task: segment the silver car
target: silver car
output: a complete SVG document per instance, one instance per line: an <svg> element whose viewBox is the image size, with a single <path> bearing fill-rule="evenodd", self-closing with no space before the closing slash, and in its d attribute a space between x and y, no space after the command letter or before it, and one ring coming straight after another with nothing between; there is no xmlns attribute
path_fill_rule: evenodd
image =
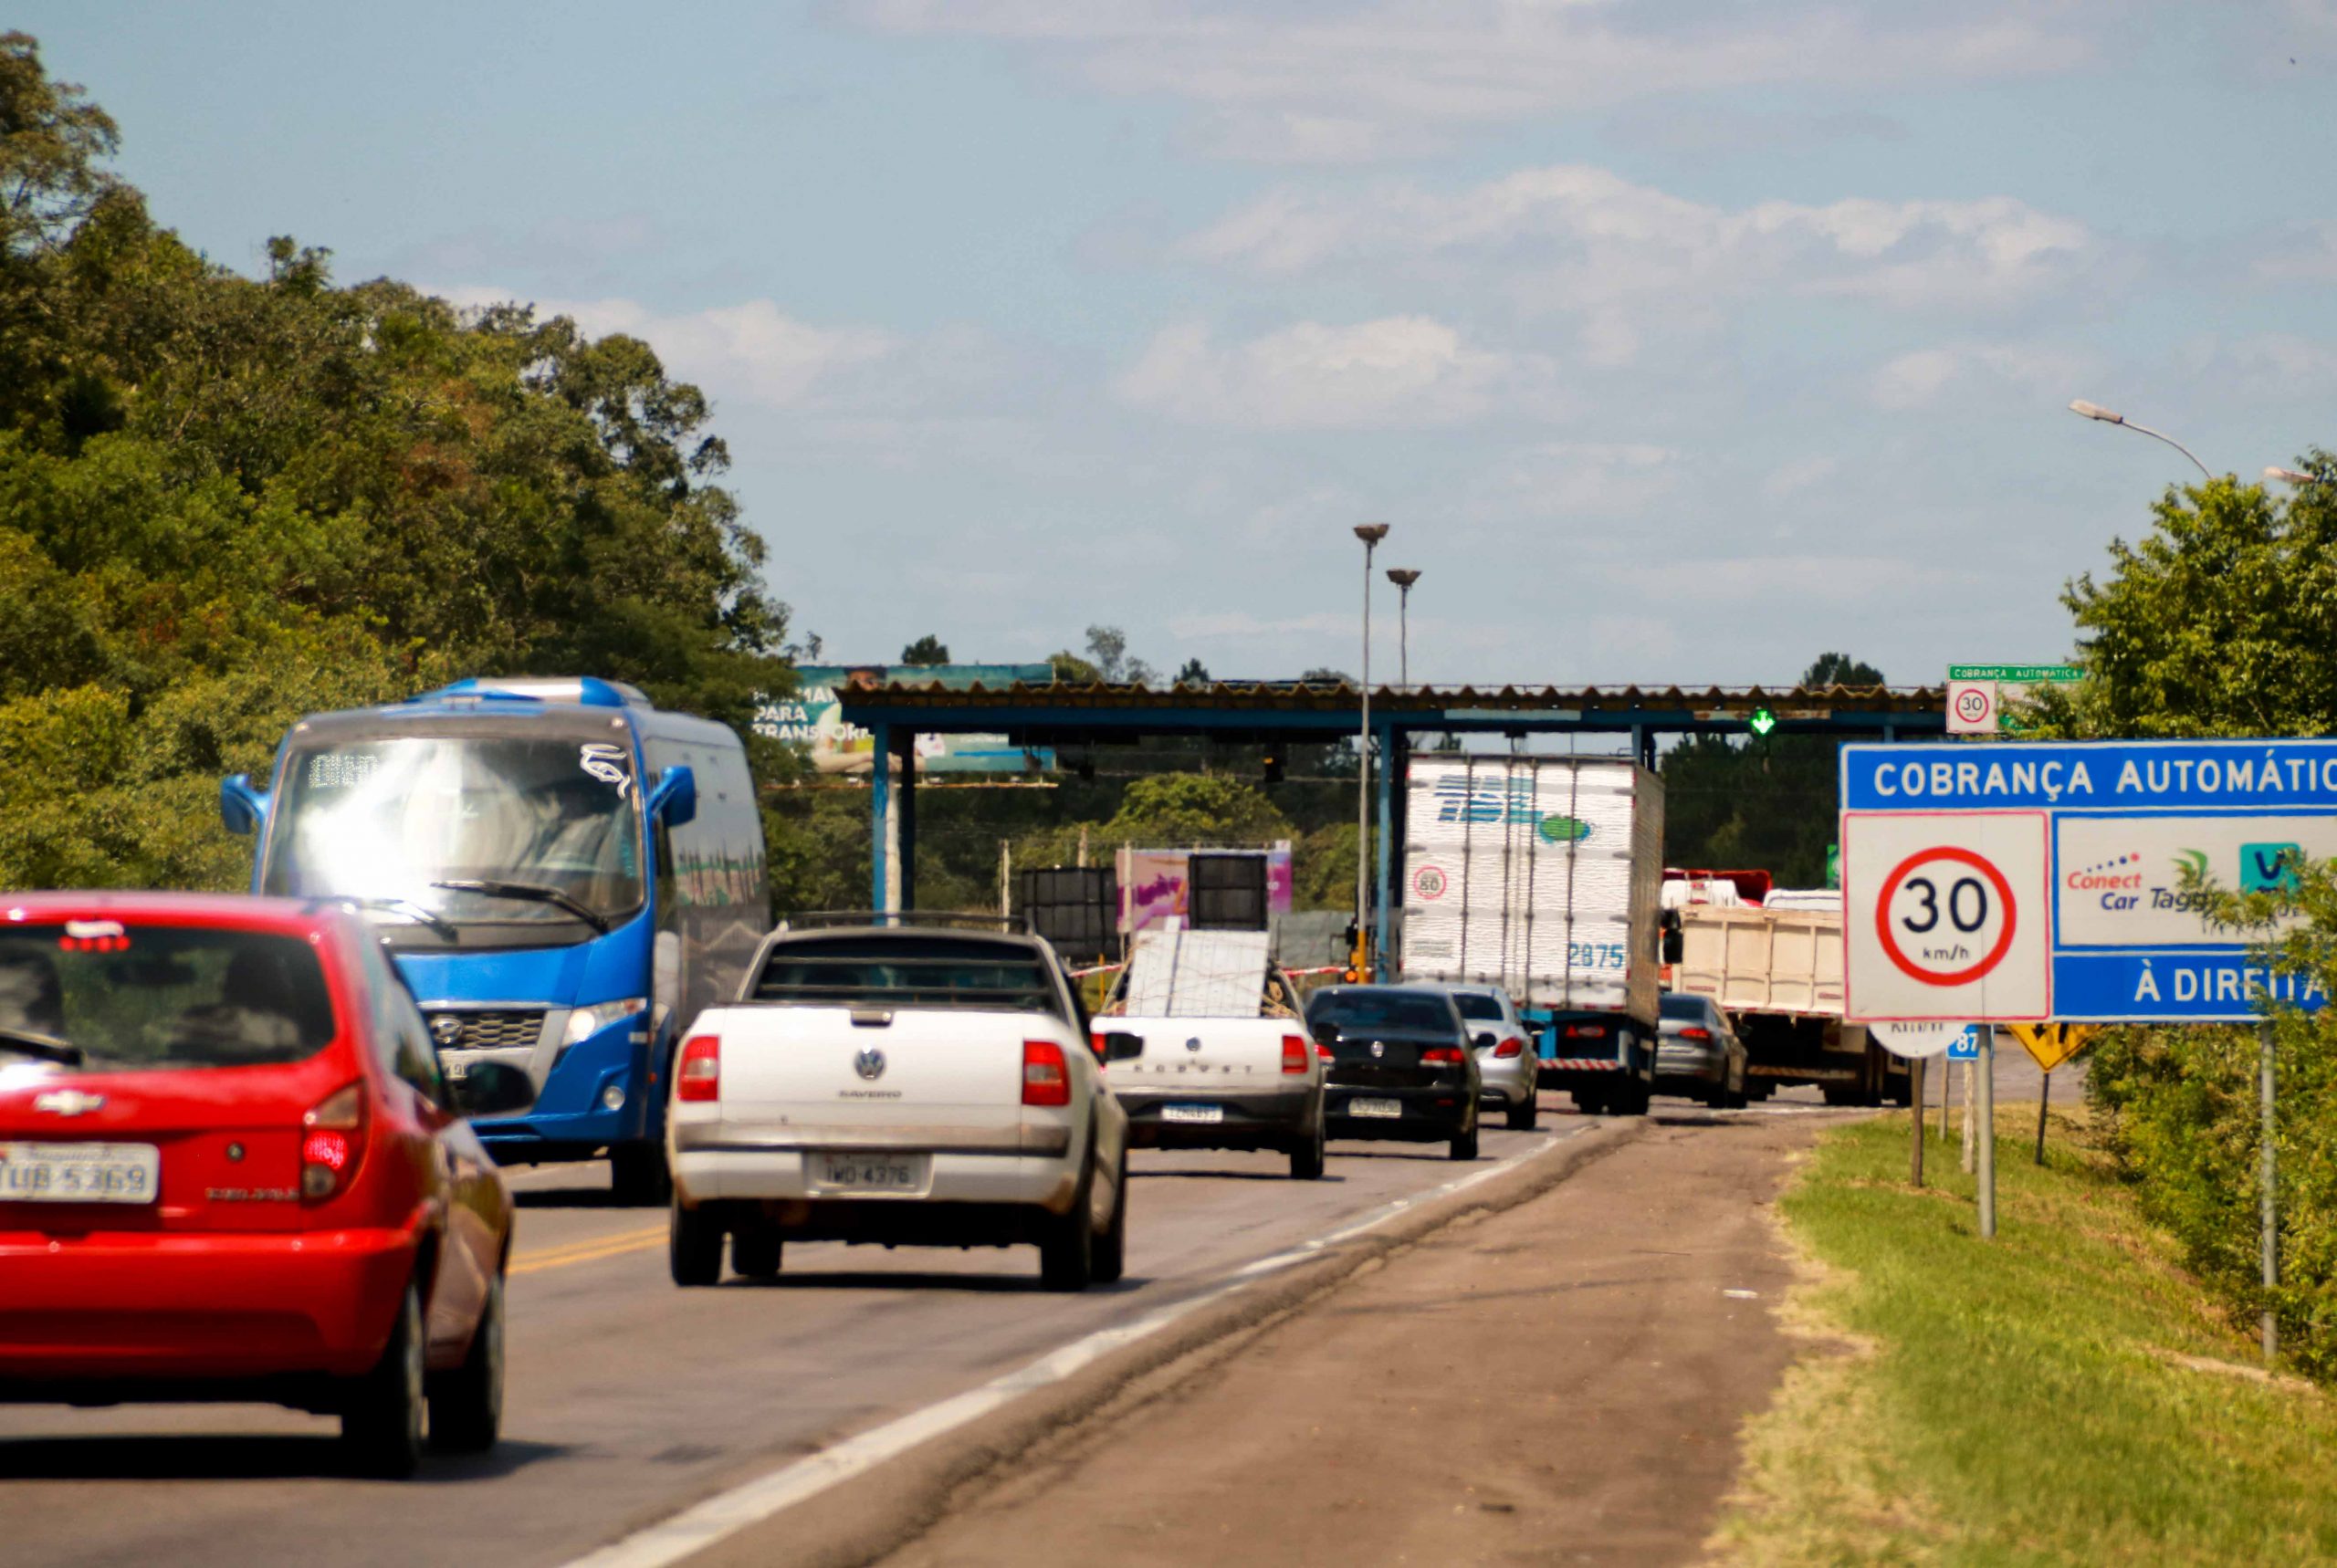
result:
<svg viewBox="0 0 2337 1568"><path fill-rule="evenodd" d="M1481 1077L1481 1107L1504 1111L1510 1130L1534 1130L1538 1124L1538 1058L1526 1028L1511 996L1496 987L1447 987L1468 1026Z"/></svg>
<svg viewBox="0 0 2337 1568"><path fill-rule="evenodd" d="M1743 1109L1746 1103L1747 1052L1723 1009L1707 997L1668 991L1661 996L1655 1092L1701 1100L1713 1109Z"/></svg>

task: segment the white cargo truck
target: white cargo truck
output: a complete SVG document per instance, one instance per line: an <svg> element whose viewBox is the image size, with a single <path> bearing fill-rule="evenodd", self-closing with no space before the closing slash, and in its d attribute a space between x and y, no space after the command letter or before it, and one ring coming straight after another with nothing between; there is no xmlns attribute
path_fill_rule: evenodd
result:
<svg viewBox="0 0 2337 1568"><path fill-rule="evenodd" d="M1690 905L1678 911L1681 936L1675 989L1713 998L1727 1012L1748 1053L1747 1086L1758 1097L1789 1084L1815 1084L1829 1104L1879 1104L1886 1098L1906 1104L1913 1095L1906 1063L1885 1051L1862 1026L1844 1023L1843 950L1839 894L1777 891L1758 906Z"/></svg>
<svg viewBox="0 0 2337 1568"><path fill-rule="evenodd" d="M1401 975L1408 981L1498 986L1512 994L1535 1040L1541 1086L1568 1091L1579 1107L1592 1113L1644 1113L1651 1092L1658 1028L1663 795L1657 775L1625 759L1420 754L1410 758L1406 806Z"/></svg>

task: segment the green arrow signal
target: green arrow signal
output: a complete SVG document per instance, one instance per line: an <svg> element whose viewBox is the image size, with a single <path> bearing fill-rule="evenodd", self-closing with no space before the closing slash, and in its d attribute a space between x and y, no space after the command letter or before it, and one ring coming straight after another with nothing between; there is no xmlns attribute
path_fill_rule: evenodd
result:
<svg viewBox="0 0 2337 1568"><path fill-rule="evenodd" d="M1763 706L1754 709L1747 719L1748 727L1755 737L1765 737L1774 729L1778 722L1776 713L1770 707Z"/></svg>

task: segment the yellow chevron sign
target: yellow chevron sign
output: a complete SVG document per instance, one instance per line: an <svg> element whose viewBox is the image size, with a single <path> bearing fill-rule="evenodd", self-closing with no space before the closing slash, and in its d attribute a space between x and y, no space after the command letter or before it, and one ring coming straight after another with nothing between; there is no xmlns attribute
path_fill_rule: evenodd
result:
<svg viewBox="0 0 2337 1568"><path fill-rule="evenodd" d="M2041 1071L2051 1071L2079 1053L2097 1031L2100 1026L2065 1023L2007 1026L2009 1031L2030 1054Z"/></svg>

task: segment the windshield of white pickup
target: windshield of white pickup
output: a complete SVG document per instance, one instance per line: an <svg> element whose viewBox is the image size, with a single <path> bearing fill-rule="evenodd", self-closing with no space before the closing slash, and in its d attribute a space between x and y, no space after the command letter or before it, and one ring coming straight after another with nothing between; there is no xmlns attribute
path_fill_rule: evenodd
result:
<svg viewBox="0 0 2337 1568"><path fill-rule="evenodd" d="M983 1008L1058 1013L1057 993L1043 958L1026 946L964 936L856 933L787 941L773 946L751 994L756 1002L824 1006Z"/></svg>

